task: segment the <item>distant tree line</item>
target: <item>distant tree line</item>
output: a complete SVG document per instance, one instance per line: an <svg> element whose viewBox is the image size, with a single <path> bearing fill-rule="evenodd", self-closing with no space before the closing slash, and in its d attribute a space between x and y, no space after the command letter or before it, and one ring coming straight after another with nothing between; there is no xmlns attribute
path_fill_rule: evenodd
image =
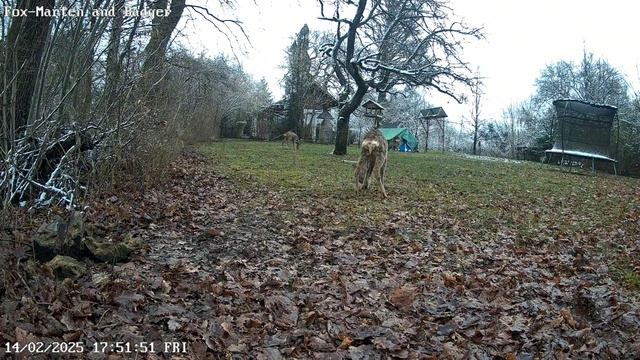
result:
<svg viewBox="0 0 640 360"><path fill-rule="evenodd" d="M421 150L426 150L429 144L442 148L442 138L433 134L437 126L427 126L418 111L430 107L420 89L430 89L442 92L460 101L465 100L470 108L469 116L464 119L446 119L444 149L483 155L515 158L522 156L521 151L531 151L530 160L541 160L545 150L551 148L557 125L555 111L551 103L557 99L573 99L616 106L619 110L619 122L615 122L612 143L618 142L618 123L620 128L618 159L623 174L640 174L640 92L630 92L626 77L605 59L598 59L586 49L580 62L561 60L544 67L536 81L536 91L528 100L506 106L500 119L484 118L482 111L484 92L481 73L472 74L464 63L453 60L443 70L435 63L429 63L429 56L414 58L416 50L434 51L438 48L456 59L460 48L445 41L434 44L429 42L430 32L414 24L403 24L403 18L437 19L443 28L434 32L446 31L443 24L448 22L447 7L438 1L419 2L432 5L428 10L406 1L362 1L354 2L332 2L330 7L321 0L323 19L336 23L336 33L321 33L310 31L306 24L296 36L287 52L286 73L284 80L288 111L284 121L280 124L281 130L295 129L302 131L304 102L309 100L309 84L318 83L330 92L338 94L339 102L335 154L346 153L346 137L352 140L373 126L363 115L359 105L366 99L376 100L386 108L384 122L386 126L406 127L419 137ZM462 26L459 30L452 30L452 36L482 37L478 30ZM455 93L456 85L466 85L470 96ZM356 14L351 18L340 17L349 7ZM350 122L351 114L355 115L355 122Z"/></svg>

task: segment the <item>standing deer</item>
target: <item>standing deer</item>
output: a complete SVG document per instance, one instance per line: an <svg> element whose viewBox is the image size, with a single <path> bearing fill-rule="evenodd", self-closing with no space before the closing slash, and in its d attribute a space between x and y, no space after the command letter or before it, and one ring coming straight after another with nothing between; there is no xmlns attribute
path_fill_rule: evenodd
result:
<svg viewBox="0 0 640 360"><path fill-rule="evenodd" d="M356 186L356 194L368 187L369 180L372 174L377 178L380 189L385 199L387 195L384 185L384 174L386 167L387 161L388 145L381 132L377 129L373 129L364 138L361 145L361 154L355 170Z"/></svg>
<svg viewBox="0 0 640 360"><path fill-rule="evenodd" d="M300 144L299 138L297 134L292 131L288 131L282 135L283 137L282 143L283 147L286 143L288 145L289 143L293 144L294 148L294 149L298 149Z"/></svg>

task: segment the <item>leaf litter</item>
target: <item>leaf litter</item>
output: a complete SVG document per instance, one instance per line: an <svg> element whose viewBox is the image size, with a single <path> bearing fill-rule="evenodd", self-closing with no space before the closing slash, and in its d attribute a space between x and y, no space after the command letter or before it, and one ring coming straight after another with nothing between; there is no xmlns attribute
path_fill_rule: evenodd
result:
<svg viewBox="0 0 640 360"><path fill-rule="evenodd" d="M93 264L90 275L75 281L58 281L42 266L8 257L0 314L0 338L2 342L57 341L81 341L88 345L106 341L149 342L186 341L188 353L141 354L139 358L210 359L224 358L271 359L296 358L341 359L522 359L591 358L632 359L640 357L640 314L636 294L615 282L609 269L597 258L596 243L552 233L534 246L517 246L508 228L491 233L419 204L410 211L393 213L379 225L355 225L345 220L340 199L295 198L285 189L244 184L239 180L220 174L207 158L195 152L187 152L174 164L168 181L162 187L93 199L88 219L93 232L119 240L135 235L146 245L125 264ZM638 254L638 242L627 232L601 230L596 235L601 243L627 246L629 254ZM92 358L124 359L132 356L113 353L106 355L92 353ZM32 358L49 358L43 353Z"/></svg>

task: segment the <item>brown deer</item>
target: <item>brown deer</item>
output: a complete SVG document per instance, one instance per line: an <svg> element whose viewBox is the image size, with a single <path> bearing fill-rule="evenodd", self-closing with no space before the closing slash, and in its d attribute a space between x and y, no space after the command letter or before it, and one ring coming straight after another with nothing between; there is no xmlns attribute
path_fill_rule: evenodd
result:
<svg viewBox="0 0 640 360"><path fill-rule="evenodd" d="M300 142L299 139L298 135L294 132L292 131L288 131L282 135L283 137L282 143L283 147L286 143L288 145L290 142L294 147L294 149L299 149Z"/></svg>
<svg viewBox="0 0 640 360"><path fill-rule="evenodd" d="M387 161L388 145L381 132L377 129L373 129L364 138L361 145L361 154L355 170L356 186L356 194L368 187L369 180L373 173L377 179L380 189L385 199L387 195L384 185L384 174L386 167Z"/></svg>

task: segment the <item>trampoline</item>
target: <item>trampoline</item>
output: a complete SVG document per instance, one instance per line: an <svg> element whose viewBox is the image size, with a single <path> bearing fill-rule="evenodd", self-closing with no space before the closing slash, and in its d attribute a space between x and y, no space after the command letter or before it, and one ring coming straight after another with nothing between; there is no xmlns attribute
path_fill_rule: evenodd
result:
<svg viewBox="0 0 640 360"><path fill-rule="evenodd" d="M596 162L612 163L614 172L617 175L617 161L613 155L611 142L613 123L617 116L617 108L613 106L597 104L579 100L568 100L555 100L553 104L556 110L557 122L557 128L554 134L553 148L544 152L547 162L559 158L559 166L585 166L584 160L590 160L592 172L596 171Z"/></svg>

